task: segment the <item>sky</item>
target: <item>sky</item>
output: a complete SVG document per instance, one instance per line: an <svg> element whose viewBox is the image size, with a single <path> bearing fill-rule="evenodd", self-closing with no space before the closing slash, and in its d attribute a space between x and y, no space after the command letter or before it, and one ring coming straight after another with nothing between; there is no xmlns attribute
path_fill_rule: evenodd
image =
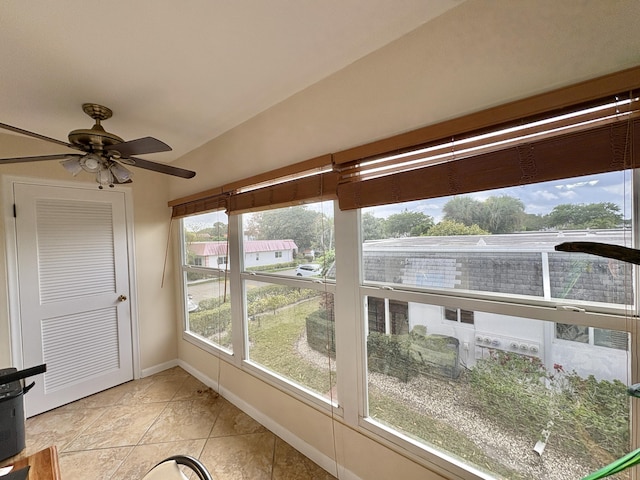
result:
<svg viewBox="0 0 640 480"><path fill-rule="evenodd" d="M626 218L630 218L631 204L631 175L627 172L612 172L612 173L593 175L529 185L512 187L463 195L484 202L489 196L510 196L518 198L525 204L525 213L540 215L548 214L556 206L562 204L581 204L610 202L618 205ZM376 216L385 218L392 214L400 212L406 209L411 212L420 212L432 217L436 223L442 220L443 215L442 208L452 197L443 197L399 204L374 207L368 210Z"/></svg>
<svg viewBox="0 0 640 480"><path fill-rule="evenodd" d="M631 176L628 171L593 175L529 185L505 188L501 189L468 194L468 196L480 201L484 201L490 196L501 196L505 195L518 198L525 204L525 213L543 215L549 213L557 205L570 203L575 204L581 204L611 202L619 206L626 219L631 217ZM372 212L375 216L385 218L392 214L401 212L406 209L411 212L420 212L432 217L436 223L442 220L443 215L442 208L452 197L443 197L399 204L380 206L364 210ZM222 212L214 212L185 219L187 226L192 226L196 229L213 225L216 221L227 222L226 214ZM328 216L332 216L332 209L325 206L324 211ZM313 204L308 208L316 208Z"/></svg>

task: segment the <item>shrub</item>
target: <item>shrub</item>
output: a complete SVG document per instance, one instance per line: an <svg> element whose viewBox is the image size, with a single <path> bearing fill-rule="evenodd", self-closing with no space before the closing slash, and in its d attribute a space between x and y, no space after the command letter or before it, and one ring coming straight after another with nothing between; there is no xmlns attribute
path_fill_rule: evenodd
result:
<svg viewBox="0 0 640 480"><path fill-rule="evenodd" d="M328 320L327 310L323 309L318 309L306 317L306 324L307 344L313 349L325 355L328 354L335 359L335 326L334 322Z"/></svg>
<svg viewBox="0 0 640 480"><path fill-rule="evenodd" d="M247 267L246 270L249 271L256 271L260 272L275 271L286 269L296 268L299 262L295 261L287 262L266 265Z"/></svg>
<svg viewBox="0 0 640 480"><path fill-rule="evenodd" d="M191 331L206 338L225 332L231 324L231 308L230 303L222 303L215 307L203 309L202 304L208 301L202 301L199 305L199 311L189 313L189 327Z"/></svg>
<svg viewBox="0 0 640 480"><path fill-rule="evenodd" d="M470 400L486 416L510 431L529 436L532 440L536 440L548 421L553 420L551 438L566 451L588 460L598 453L600 463L607 463L627 453L629 449L629 401L624 383L617 381L611 382L604 380L598 381L592 375L585 379L572 372L565 372L560 364L548 370L538 358L493 350L489 358L479 360L469 375L472 392Z"/></svg>
<svg viewBox="0 0 640 480"><path fill-rule="evenodd" d="M367 341L367 349L368 367L369 371L378 372L398 378L402 381L406 382L418 375L419 367L410 352L410 346L411 342L408 335L388 335L377 332L373 332L369 334Z"/></svg>
<svg viewBox="0 0 640 480"><path fill-rule="evenodd" d="M247 292L247 307L249 316L254 316L270 311L274 313L278 309L308 299L319 296L319 292L309 289L298 289L280 285L269 285L263 287L252 289Z"/></svg>

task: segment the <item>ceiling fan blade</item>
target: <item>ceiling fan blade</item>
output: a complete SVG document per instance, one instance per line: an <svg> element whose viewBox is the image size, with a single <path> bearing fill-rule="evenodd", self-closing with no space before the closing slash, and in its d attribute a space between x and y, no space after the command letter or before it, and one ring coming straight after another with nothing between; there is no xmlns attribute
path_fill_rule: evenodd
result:
<svg viewBox="0 0 640 480"><path fill-rule="evenodd" d="M72 144L32 132L16 127L2 123L0 123L0 128L35 138L71 148L77 150L83 150L80 148Z"/></svg>
<svg viewBox="0 0 640 480"><path fill-rule="evenodd" d="M114 150L118 152L122 158L127 158L133 155L140 155L144 154L171 151L172 149L170 146L159 140L152 137L145 137L112 145L108 147L109 152Z"/></svg>
<svg viewBox="0 0 640 480"><path fill-rule="evenodd" d="M131 157L127 160L126 164L141 168L175 176L188 179L195 176L196 172L169 165Z"/></svg>
<svg viewBox="0 0 640 480"><path fill-rule="evenodd" d="M0 158L0 164L8 164L30 162L50 160L58 160L67 159L75 157L81 157L84 155L76 154L54 154L52 155L34 156L24 157L4 158Z"/></svg>

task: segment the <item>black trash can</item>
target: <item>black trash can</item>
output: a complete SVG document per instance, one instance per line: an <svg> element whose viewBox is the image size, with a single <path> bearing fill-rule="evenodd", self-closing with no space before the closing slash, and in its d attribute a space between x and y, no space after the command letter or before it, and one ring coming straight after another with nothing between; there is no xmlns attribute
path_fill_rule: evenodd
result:
<svg viewBox="0 0 640 480"><path fill-rule="evenodd" d="M0 461L18 454L25 448L25 430L24 395L33 387L34 382L24 388L21 380L26 377L45 372L47 366L42 365L28 369L19 371L15 368L0 369Z"/></svg>
<svg viewBox="0 0 640 480"><path fill-rule="evenodd" d="M9 383L0 384L0 461L17 454L25 448L24 408L23 399L23 389L21 381L17 380ZM16 372L16 368L9 368L5 369L0 369L0 377L5 374Z"/></svg>

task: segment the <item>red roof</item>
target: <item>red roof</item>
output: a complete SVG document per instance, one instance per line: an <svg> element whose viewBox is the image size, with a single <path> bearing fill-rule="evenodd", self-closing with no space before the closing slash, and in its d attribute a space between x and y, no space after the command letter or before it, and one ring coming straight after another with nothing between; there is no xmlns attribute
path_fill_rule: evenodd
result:
<svg viewBox="0 0 640 480"><path fill-rule="evenodd" d="M274 251L280 251L297 249L296 243L292 240L288 239L286 240L254 240L244 241L244 249L245 253L250 253ZM189 244L189 250L199 256L219 256L226 255L227 251L227 241L216 241L214 242L194 242Z"/></svg>

